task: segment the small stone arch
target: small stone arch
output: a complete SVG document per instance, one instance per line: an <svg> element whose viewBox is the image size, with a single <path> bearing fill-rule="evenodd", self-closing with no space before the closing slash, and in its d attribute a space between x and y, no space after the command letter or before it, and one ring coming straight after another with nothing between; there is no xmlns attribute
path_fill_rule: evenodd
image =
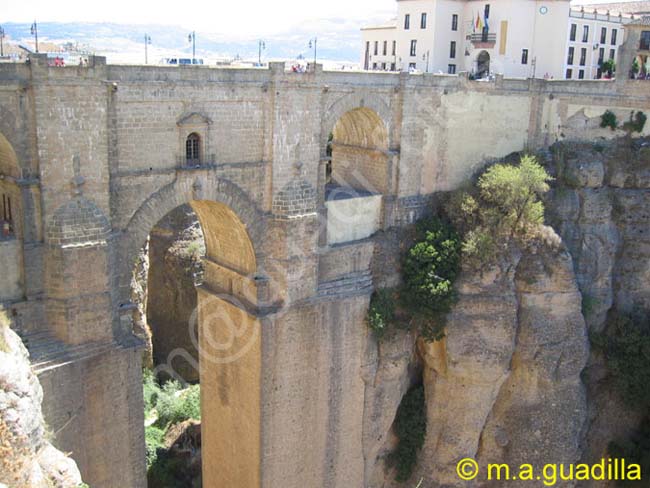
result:
<svg viewBox="0 0 650 488"><path fill-rule="evenodd" d="M121 303L128 302L130 294L130 286L131 274L139 252L144 244L151 229L167 214L181 205L190 204L196 213L205 233L207 259L215 260L241 274L252 275L256 270L261 258L261 251L255 246L261 246L265 222L264 214L259 210L238 186L227 180L216 177L213 172L205 172L200 175L188 175L179 178L149 197L134 214L124 230L119 259L120 266L118 280ZM223 257L224 248L219 244L218 230L224 230L223 224L219 226L219 218L236 225L231 238L245 247L242 262ZM206 231L211 226L215 232Z"/></svg>
<svg viewBox="0 0 650 488"><path fill-rule="evenodd" d="M325 154L329 136L338 121L347 113L357 109L364 108L372 110L382 121L388 136L388 146L390 146L391 123L392 117L391 108L381 97L376 94L353 93L344 96L326 106L321 132L321 142L322 154Z"/></svg>

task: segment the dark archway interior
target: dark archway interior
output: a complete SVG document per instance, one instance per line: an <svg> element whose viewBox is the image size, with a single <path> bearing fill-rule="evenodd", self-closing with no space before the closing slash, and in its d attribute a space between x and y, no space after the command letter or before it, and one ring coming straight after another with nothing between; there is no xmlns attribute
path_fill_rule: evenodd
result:
<svg viewBox="0 0 650 488"><path fill-rule="evenodd" d="M490 71L490 54L486 51L481 51L477 58L477 78L483 78L489 75Z"/></svg>

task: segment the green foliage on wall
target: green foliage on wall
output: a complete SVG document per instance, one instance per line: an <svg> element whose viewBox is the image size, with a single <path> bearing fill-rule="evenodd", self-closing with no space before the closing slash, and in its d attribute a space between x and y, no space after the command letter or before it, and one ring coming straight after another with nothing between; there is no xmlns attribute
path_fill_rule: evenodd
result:
<svg viewBox="0 0 650 488"><path fill-rule="evenodd" d="M460 269L460 258L461 244L460 237L451 224L435 217L419 221L416 227L417 235L415 244L409 248L403 261L403 287L400 294L401 301L419 327L421 335L428 341L439 340L444 336L444 317L449 311L456 298L456 294L453 286Z"/></svg>
<svg viewBox="0 0 650 488"><path fill-rule="evenodd" d="M609 127L613 132L618 126L618 122L616 114L609 110L606 110L601 116L601 120L600 127L605 128Z"/></svg>
<svg viewBox="0 0 650 488"><path fill-rule="evenodd" d="M630 134L633 132L641 133L644 129L647 118L644 112L638 111L637 112L631 111L629 120L624 123L622 127L624 130Z"/></svg>
<svg viewBox="0 0 650 488"><path fill-rule="evenodd" d="M371 297L367 320L370 328L378 339L382 339L391 326L395 324L395 309L396 307L394 295L394 291L389 289L379 289L373 293Z"/></svg>
<svg viewBox="0 0 650 488"><path fill-rule="evenodd" d="M417 456L423 445L426 433L426 409L424 389L422 385L410 389L403 398L397 411L394 427L395 433L399 440L397 447L389 456L389 462L396 466L397 471L395 479L400 482L408 481L417 462Z"/></svg>

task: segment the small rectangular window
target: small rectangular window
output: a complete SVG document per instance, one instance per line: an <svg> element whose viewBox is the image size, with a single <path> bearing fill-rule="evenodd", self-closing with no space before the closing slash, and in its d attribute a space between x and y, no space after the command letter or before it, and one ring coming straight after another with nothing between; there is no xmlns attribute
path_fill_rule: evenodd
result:
<svg viewBox="0 0 650 488"><path fill-rule="evenodd" d="M448 67L448 74L456 74L456 64L449 64Z"/></svg>
<svg viewBox="0 0 650 488"><path fill-rule="evenodd" d="M385 62L381 64L381 68L384 72L386 69L386 64Z"/></svg>
<svg viewBox="0 0 650 488"><path fill-rule="evenodd" d="M598 63L599 65L603 63L604 61L605 50L604 48L600 48L599 50L599 54Z"/></svg>
<svg viewBox="0 0 650 488"><path fill-rule="evenodd" d="M617 41L617 29L612 29L611 38L611 45L616 45Z"/></svg>
<svg viewBox="0 0 650 488"><path fill-rule="evenodd" d="M414 57L415 55L416 57L417 44L417 40L411 40L410 49L410 56Z"/></svg>
<svg viewBox="0 0 650 488"><path fill-rule="evenodd" d="M573 65L574 59L574 47L570 46L568 52L567 64L569 65Z"/></svg>
<svg viewBox="0 0 650 488"><path fill-rule="evenodd" d="M600 42L601 44L605 44L606 43L607 35L607 29L606 27L602 27L601 30L601 37Z"/></svg>
<svg viewBox="0 0 650 488"><path fill-rule="evenodd" d="M378 55L379 43L380 42L376 41L374 43L374 54L375 56Z"/></svg>
<svg viewBox="0 0 650 488"><path fill-rule="evenodd" d="M457 31L458 29L458 16L457 14L453 14L452 17L452 25L451 30L453 31Z"/></svg>
<svg viewBox="0 0 650 488"><path fill-rule="evenodd" d="M422 13L421 16L421 29L426 29L427 25L427 13Z"/></svg>
<svg viewBox="0 0 650 488"><path fill-rule="evenodd" d="M392 44L392 55L395 56L396 54L396 41L393 41Z"/></svg>
<svg viewBox="0 0 650 488"><path fill-rule="evenodd" d="M450 44L450 58L454 59L456 56L456 41L451 41Z"/></svg>
<svg viewBox="0 0 650 488"><path fill-rule="evenodd" d="M583 33L582 42L588 42L589 36L589 27L588 25L584 25L583 28Z"/></svg>
<svg viewBox="0 0 650 488"><path fill-rule="evenodd" d="M577 30L577 24L571 24L570 37L571 42L576 40Z"/></svg>
<svg viewBox="0 0 650 488"><path fill-rule="evenodd" d="M610 57L609 59L615 60L616 54L616 53L615 49L610 49Z"/></svg>
<svg viewBox="0 0 650 488"><path fill-rule="evenodd" d="M568 79L572 79L572 68L571 70L570 68L566 70L566 73L565 78Z"/></svg>
<svg viewBox="0 0 650 488"><path fill-rule="evenodd" d="M375 61L372 66L373 71L374 70L377 70L377 64Z"/></svg>
<svg viewBox="0 0 650 488"><path fill-rule="evenodd" d="M585 66L586 62L587 49L585 48L581 48L580 61L580 66Z"/></svg>
<svg viewBox="0 0 650 488"><path fill-rule="evenodd" d="M410 14L406 14L405 17L404 24L404 28L405 30L409 30L410 28Z"/></svg>
<svg viewBox="0 0 650 488"><path fill-rule="evenodd" d="M584 77L585 73L583 69L579 70L579 74L578 78L580 79L584 79Z"/></svg>
<svg viewBox="0 0 650 488"><path fill-rule="evenodd" d="M597 79L601 79L602 77L602 70L603 69L599 68L598 67L596 77Z"/></svg>
<svg viewBox="0 0 650 488"><path fill-rule="evenodd" d="M409 70L413 70L417 69L416 67L416 63L409 63Z"/></svg>
<svg viewBox="0 0 650 488"><path fill-rule="evenodd" d="M528 49L523 49L522 51L521 64L523 65L527 65L528 63Z"/></svg>
<svg viewBox="0 0 650 488"><path fill-rule="evenodd" d="M391 63L391 71L396 71L396 65L395 63Z"/></svg>
<svg viewBox="0 0 650 488"><path fill-rule="evenodd" d="M385 56L387 55L388 45L388 41L384 41L383 44L383 55Z"/></svg>
<svg viewBox="0 0 650 488"><path fill-rule="evenodd" d="M650 31L642 31L641 33L639 46L640 50L650 50Z"/></svg>

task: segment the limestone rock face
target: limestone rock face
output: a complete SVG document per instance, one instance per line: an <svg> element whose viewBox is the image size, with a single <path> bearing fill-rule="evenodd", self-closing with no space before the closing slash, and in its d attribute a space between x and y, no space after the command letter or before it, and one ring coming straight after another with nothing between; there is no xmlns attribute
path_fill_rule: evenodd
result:
<svg viewBox="0 0 650 488"><path fill-rule="evenodd" d="M547 211L550 222L562 237L573 258L578 285L583 295L583 311L590 330L599 331L604 328L608 311L615 309L623 312L630 311L636 307L650 309L650 141L643 139L633 140L622 139L605 143L562 143L557 145L545 163L556 178L555 187L547 200ZM583 459L587 462L596 462L606 454L608 442L618 438L624 438L638 423L638 412L629 411L614 392L606 377L606 370L600 356L592 354L584 378L588 388L589 421L586 431Z"/></svg>
<svg viewBox="0 0 650 488"><path fill-rule="evenodd" d="M197 319L195 315L197 304L197 296L195 284L202 271L201 257L205 252L203 234L197 218L189 206L181 206L163 219L151 232L149 244L149 265L146 315L151 332L153 347L153 361L155 366L163 366L165 371L192 383L199 381L198 354L198 335L196 331Z"/></svg>
<svg viewBox="0 0 650 488"><path fill-rule="evenodd" d="M550 462L549 453L562 462L578 461L580 454L579 445L586 416L586 398L580 375L589 354L585 323L581 313L581 302L570 255L564 248L556 250L543 246L520 254L515 252L488 271L481 273L464 270L458 282L459 300L448 317L447 338L442 342L421 347L425 363L424 378L427 406L427 434L420 464L420 475L426 480L425 485L464 486L456 474L456 462L465 457L476 458L483 467L489 462L526 463L541 465Z"/></svg>
<svg viewBox="0 0 650 488"><path fill-rule="evenodd" d="M76 488L82 483L81 476L75 462L52 446L46 439L44 420L41 411L43 392L38 380L31 368L27 351L19 337L4 323L4 317L0 311L0 486L5 485L9 488Z"/></svg>

